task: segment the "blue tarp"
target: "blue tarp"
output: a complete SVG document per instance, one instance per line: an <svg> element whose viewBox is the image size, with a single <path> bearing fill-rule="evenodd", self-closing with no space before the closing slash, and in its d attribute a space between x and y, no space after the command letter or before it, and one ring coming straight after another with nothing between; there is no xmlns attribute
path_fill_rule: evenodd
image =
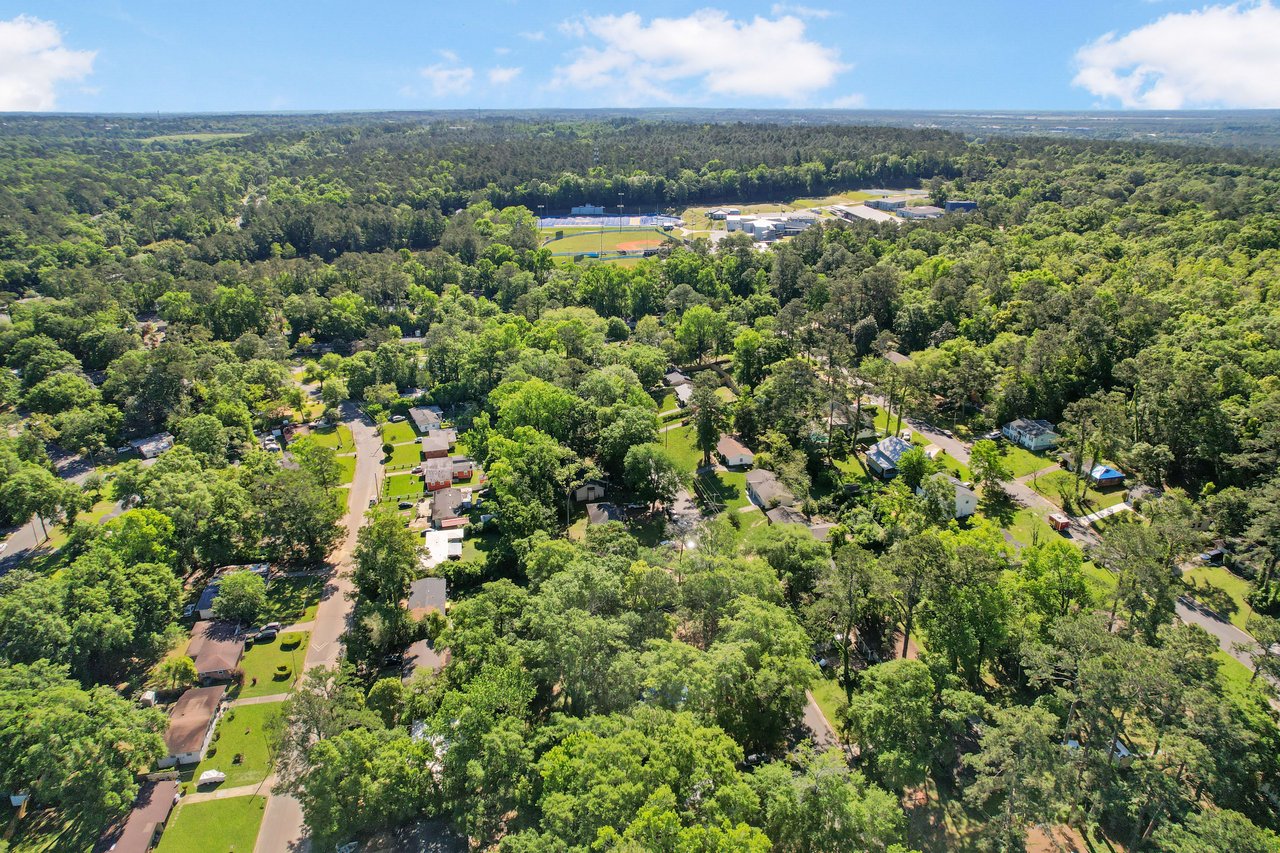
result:
<svg viewBox="0 0 1280 853"><path fill-rule="evenodd" d="M1099 484L1112 484L1124 481L1124 474L1117 470L1108 466L1101 465L1097 465L1090 471L1090 479Z"/></svg>

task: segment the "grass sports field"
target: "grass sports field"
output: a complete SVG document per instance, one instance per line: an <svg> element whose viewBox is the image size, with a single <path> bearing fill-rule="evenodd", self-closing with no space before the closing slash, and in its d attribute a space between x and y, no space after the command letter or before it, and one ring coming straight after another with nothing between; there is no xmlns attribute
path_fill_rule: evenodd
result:
<svg viewBox="0 0 1280 853"><path fill-rule="evenodd" d="M607 255L613 255L622 252L641 254L645 248L656 248L666 242L666 236L660 228L649 228L645 229L606 229L602 232L598 231L568 235L559 240L553 239L543 245L556 255L571 255L601 252Z"/></svg>

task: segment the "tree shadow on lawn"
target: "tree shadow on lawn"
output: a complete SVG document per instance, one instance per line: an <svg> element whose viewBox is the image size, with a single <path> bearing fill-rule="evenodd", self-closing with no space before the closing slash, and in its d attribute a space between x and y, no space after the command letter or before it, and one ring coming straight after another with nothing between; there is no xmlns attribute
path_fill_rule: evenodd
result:
<svg viewBox="0 0 1280 853"><path fill-rule="evenodd" d="M998 487L983 487L979 508L982 515L1004 528L1008 528L1014 523L1015 517L1020 507L1004 489Z"/></svg>
<svg viewBox="0 0 1280 853"><path fill-rule="evenodd" d="M1216 612L1223 620L1228 621L1239 609L1238 604L1230 594L1206 581L1202 585L1195 577L1186 578L1189 594L1203 605Z"/></svg>

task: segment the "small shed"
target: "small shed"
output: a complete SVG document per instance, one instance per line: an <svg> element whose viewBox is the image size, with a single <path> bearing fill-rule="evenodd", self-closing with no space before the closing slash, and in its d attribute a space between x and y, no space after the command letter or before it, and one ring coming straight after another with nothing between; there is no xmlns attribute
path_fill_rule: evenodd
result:
<svg viewBox="0 0 1280 853"><path fill-rule="evenodd" d="M578 502L594 502L599 501L605 497L606 491L606 486L602 481L596 480L588 480L578 487L573 492L573 499Z"/></svg>

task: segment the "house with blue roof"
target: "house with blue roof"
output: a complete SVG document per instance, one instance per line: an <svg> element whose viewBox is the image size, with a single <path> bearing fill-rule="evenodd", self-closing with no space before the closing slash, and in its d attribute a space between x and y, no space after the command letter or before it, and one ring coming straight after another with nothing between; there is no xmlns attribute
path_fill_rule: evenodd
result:
<svg viewBox="0 0 1280 853"><path fill-rule="evenodd" d="M898 475L897 466L903 454L912 449L912 444L896 436L890 436L873 445L866 453L866 458L869 468L878 476L886 480L892 479Z"/></svg>
<svg viewBox="0 0 1280 853"><path fill-rule="evenodd" d="M1123 485L1125 478L1123 473L1109 466L1098 464L1091 469L1088 478L1089 482L1096 487L1103 488Z"/></svg>

